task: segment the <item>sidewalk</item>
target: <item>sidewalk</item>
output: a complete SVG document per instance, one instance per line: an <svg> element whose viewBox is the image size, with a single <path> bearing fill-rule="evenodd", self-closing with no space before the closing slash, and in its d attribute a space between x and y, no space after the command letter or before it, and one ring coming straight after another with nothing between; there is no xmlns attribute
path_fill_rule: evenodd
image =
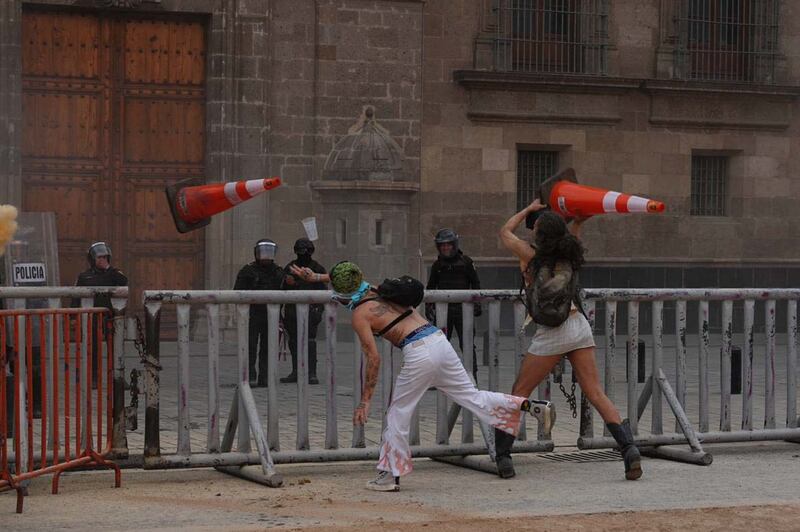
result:
<svg viewBox="0 0 800 532"><path fill-rule="evenodd" d="M363 490L363 483L374 474L374 464L361 462L350 463L280 466L286 482L284 488L271 489L210 470L176 471L154 471L124 470L122 487L114 490L110 472L66 474L61 483L61 495L49 495L49 484L44 478L33 482L23 515L14 514L14 495L0 494L0 518L3 530L16 531L59 529L92 530L256 530L273 529L445 531L482 530L494 532L508 530L768 530L773 531L796 530L800 515L800 494L796 488L800 467L800 444L767 443L744 446L716 446L714 464L706 468L661 460L644 460L645 475L637 482L625 482L620 461L556 462L541 455L515 457L518 476L510 480L423 459L415 461L415 472L403 479L400 493L376 493Z"/></svg>

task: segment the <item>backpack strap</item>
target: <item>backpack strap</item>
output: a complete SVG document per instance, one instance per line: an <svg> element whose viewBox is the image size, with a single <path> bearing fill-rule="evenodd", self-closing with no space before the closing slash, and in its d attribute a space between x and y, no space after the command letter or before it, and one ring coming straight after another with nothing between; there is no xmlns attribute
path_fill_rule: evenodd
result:
<svg viewBox="0 0 800 532"><path fill-rule="evenodd" d="M369 301L373 301L381 298L377 297L367 298L365 298L361 300L354 305L353 306L352 310L354 310L359 306ZM376 293L377 295L377 290L371 287L367 293Z"/></svg>
<svg viewBox="0 0 800 532"><path fill-rule="evenodd" d="M391 322L378 333L375 335L379 337L382 336L403 320L412 314L413 309L409 308L401 314Z"/></svg>

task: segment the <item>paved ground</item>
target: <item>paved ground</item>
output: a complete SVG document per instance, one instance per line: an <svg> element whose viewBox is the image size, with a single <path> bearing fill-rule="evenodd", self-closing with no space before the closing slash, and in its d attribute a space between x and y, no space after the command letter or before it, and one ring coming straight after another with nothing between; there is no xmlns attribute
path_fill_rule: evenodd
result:
<svg viewBox="0 0 800 532"><path fill-rule="evenodd" d="M624 480L620 461L557 462L538 456L517 457L518 477L508 480L427 460L417 460L415 471L403 481L400 493L380 494L364 491L361 484L373 475L373 465L365 462L318 465L283 466L287 486L274 490L210 470L161 472L123 471L123 488L113 490L110 472L71 473L62 480L61 495L49 495L49 483L44 479L34 482L23 515L14 514L14 496L0 495L0 513L4 530L242 530L315 528L325 530L362 530L366 527L378 527L382 530L500 530L523 529L550 530L797 530L800 519L800 446L786 443L714 447L715 461L709 468L658 460L644 460L645 476L635 483Z"/></svg>
<svg viewBox="0 0 800 532"><path fill-rule="evenodd" d="M359 529L377 525L389 530L538 529L684 530L691 527L712 530L797 530L800 519L800 445L784 443L709 446L715 461L709 468L658 460L645 460L645 477L636 483L623 481L621 461L600 450L573 456L579 421L572 419L562 395L554 384L551 395L560 413L553 436L557 449L556 455L517 456L518 476L512 481L428 460L417 460L415 473L405 481L400 494L375 494L362 490L363 483L373 475L374 464L363 462L278 467L287 480L284 489L269 489L210 470L164 472L124 471L122 489L112 491L109 472L70 473L62 482L62 495L50 496L46 478L34 481L23 517L13 514L14 496L0 495L3 530L39 530L47 528L128 530L209 529L245 530L271 528ZM177 438L177 375L174 343L162 345L161 402L162 454L175 453ZM206 441L206 364L204 344L192 343L190 401L193 451L203 452ZM349 447L351 440L353 344L341 343L337 359L337 415L340 447ZM319 373L323 384L311 387L309 423L312 449L321 449L324 441L326 376L322 356ZM293 450L296 436L296 386L279 384L281 450ZM221 361L223 427L233 392L236 367L233 345L223 345ZM764 426L764 348L759 340L754 367L754 427ZM719 341L713 337L709 366L711 375L710 429L715 431L719 422ZM697 350L692 348L687 358L688 414L696 424L699 416ZM435 392L430 392L420 406L420 434L423 445L436 442ZM785 346L779 346L776 379L776 417L779 427L784 426L786 393ZM502 339L499 389L509 390L513 379L513 338ZM614 366L616 380L615 401L624 414L626 407L624 343ZM128 435L131 454L141 454L143 442L144 396L140 399L140 429ZM367 445L377 445L381 427L381 408L375 408L367 428ZM674 380L674 349L665 348L665 372ZM267 390L256 388L255 395L265 425ZM740 424L741 396L732 397L733 429ZM128 369L139 365L130 345L126 347ZM488 368L480 367L479 385L488 388ZM648 433L650 409L641 417L641 433ZM279 375L289 373L289 361L280 361ZM666 430L675 423L664 406ZM602 376L604 352L598 349L599 370ZM595 434L602 432L601 420L595 419ZM461 430L457 427L451 441L459 441ZM375 395L379 405L383 392L381 386ZM530 433L535 436L535 424L529 422ZM400 357L395 353L395 366L399 367Z"/></svg>

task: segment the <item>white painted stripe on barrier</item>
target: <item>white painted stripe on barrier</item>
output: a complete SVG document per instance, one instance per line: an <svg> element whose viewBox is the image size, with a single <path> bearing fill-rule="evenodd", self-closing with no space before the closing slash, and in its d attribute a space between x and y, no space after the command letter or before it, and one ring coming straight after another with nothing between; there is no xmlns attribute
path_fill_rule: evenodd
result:
<svg viewBox="0 0 800 532"><path fill-rule="evenodd" d="M236 182L229 182L224 185L224 191L225 195L228 200L232 205L236 205L242 202L242 200L239 196L236 191Z"/></svg>
<svg viewBox="0 0 800 532"><path fill-rule="evenodd" d="M248 193L253 196L264 191L265 189L263 185L264 181L263 179L256 179L254 180L247 180L245 183L245 187Z"/></svg>
<svg viewBox="0 0 800 532"><path fill-rule="evenodd" d="M638 196L630 196L627 203L628 211L632 213L635 212L647 212L647 205L649 200Z"/></svg>
<svg viewBox="0 0 800 532"><path fill-rule="evenodd" d="M622 194L614 191L608 191L603 198L603 206L604 212L609 213L616 212L616 202L617 198Z"/></svg>

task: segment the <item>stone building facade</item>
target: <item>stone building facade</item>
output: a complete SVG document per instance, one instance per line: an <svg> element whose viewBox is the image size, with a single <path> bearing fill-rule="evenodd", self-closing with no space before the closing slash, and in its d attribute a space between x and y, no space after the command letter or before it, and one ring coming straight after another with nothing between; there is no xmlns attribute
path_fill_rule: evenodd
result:
<svg viewBox="0 0 800 532"><path fill-rule="evenodd" d="M279 261L289 261L293 241L304 234L300 219L316 215L322 234L317 253L324 264L356 255L373 279L406 271L422 277L435 256L432 235L443 226L460 232L462 248L476 260L485 287L518 286L515 266L498 242L497 231L538 177L522 170L533 159L536 172L573 167L582 183L657 198L669 206L663 215L605 216L587 223L585 236L590 261L582 280L587 286L800 286L800 211L795 207L800 197L800 10L790 1L749 0L749 11L724 15L721 0L704 0L711 13L703 23L678 0L80 0L5 0L0 8L0 201L26 206L23 142L23 18L30 9L68 9L126 17L195 16L205 28L203 172L209 182L281 175L285 185L216 217L205 231L196 288L229 288L240 265L250 260L253 242L268 235L281 245ZM330 166L330 155L368 111L390 139L375 154L394 142L403 156L402 167L388 172L342 174ZM734 33L758 15L760 34ZM160 198L142 205L163 215ZM376 155L373 170L382 168L386 155ZM714 195L702 188L703 179L713 181Z"/></svg>

